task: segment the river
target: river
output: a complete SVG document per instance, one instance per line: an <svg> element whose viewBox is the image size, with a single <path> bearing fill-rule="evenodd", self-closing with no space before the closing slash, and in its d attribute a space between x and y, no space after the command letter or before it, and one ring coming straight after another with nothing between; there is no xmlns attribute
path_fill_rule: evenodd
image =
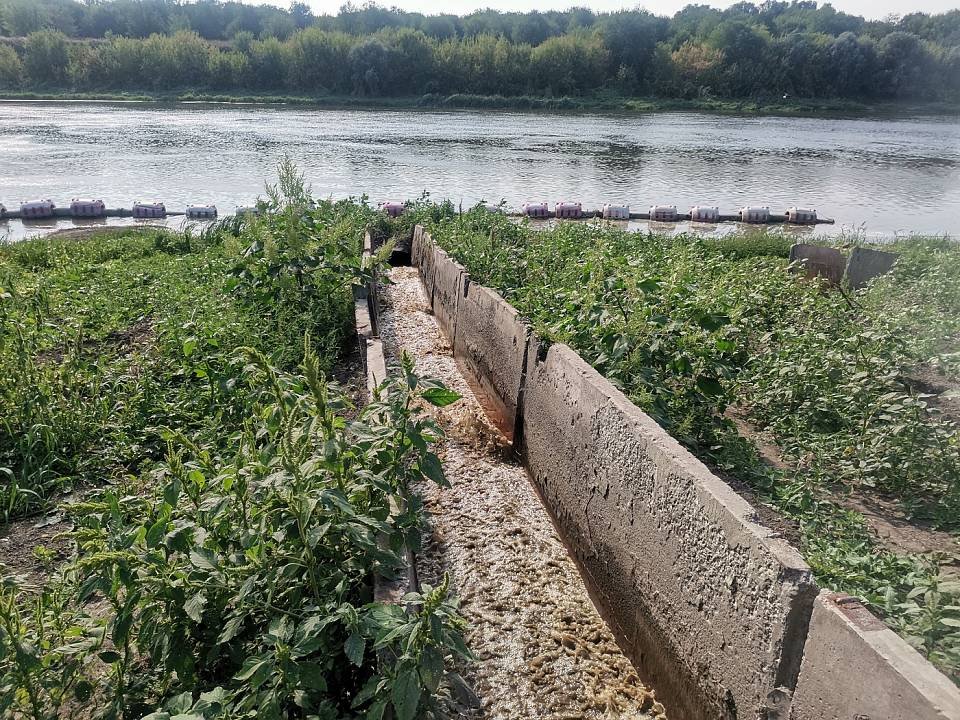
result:
<svg viewBox="0 0 960 720"><path fill-rule="evenodd" d="M15 210L24 199L52 198L61 208L76 196L102 198L109 207L129 207L134 200L162 200L171 211L192 204L216 204L223 215L255 201L283 153L289 154L304 171L317 197L369 196L371 201L414 198L427 190L433 199L449 198L467 207L482 199L517 207L525 200L578 200L591 209L605 202L628 203L638 212L652 204L715 205L729 213L746 204L767 205L776 213L790 206L811 207L837 223L797 233L856 233L878 238L903 233L960 235L960 118L832 119L721 116L698 113L606 114L483 111L341 110L251 105L36 102L0 102L0 202ZM0 235L12 240L73 225L71 220L39 225L0 221Z"/></svg>

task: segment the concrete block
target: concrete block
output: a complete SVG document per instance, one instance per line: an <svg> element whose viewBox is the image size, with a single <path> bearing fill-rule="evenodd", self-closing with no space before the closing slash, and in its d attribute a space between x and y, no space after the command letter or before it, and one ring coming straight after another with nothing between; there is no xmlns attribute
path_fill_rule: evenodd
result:
<svg viewBox="0 0 960 720"><path fill-rule="evenodd" d="M525 367L527 343L531 328L519 318L517 311L494 291L468 280L462 282L462 290L458 302L454 346L456 359L487 413L509 440L513 439L522 380Z"/></svg>
<svg viewBox="0 0 960 720"><path fill-rule="evenodd" d="M834 248L805 244L796 244L791 247L789 258L791 262L801 262L802 270L807 278L822 277L834 284L839 284L844 274L844 256L840 251Z"/></svg>
<svg viewBox="0 0 960 720"><path fill-rule="evenodd" d="M470 277L464 268L456 262L442 249L435 247L433 253L433 279L432 308L439 327L450 344L455 349L455 331L457 319L458 303L462 290L463 282Z"/></svg>
<svg viewBox="0 0 960 720"><path fill-rule="evenodd" d="M960 690L916 651L853 598L842 594L824 591L815 601L800 674L791 709L791 720L960 720Z"/></svg>
<svg viewBox="0 0 960 720"><path fill-rule="evenodd" d="M421 235L421 246L418 261L413 263L418 267L428 301L432 303L435 281L435 271L437 247L428 233L424 230Z"/></svg>
<svg viewBox="0 0 960 720"><path fill-rule="evenodd" d="M596 603L645 681L652 683L671 718L732 718L784 717L798 675L802 646L816 590L808 567L787 542L756 523L754 509L568 347L554 344L545 355L535 335L530 342L522 404L521 452L536 487L580 569Z"/></svg>
<svg viewBox="0 0 960 720"><path fill-rule="evenodd" d="M423 249L423 238L424 228L418 224L414 227L411 245L411 265L415 267L419 267Z"/></svg>
<svg viewBox="0 0 960 720"><path fill-rule="evenodd" d="M874 250L860 247L856 247L852 251L846 267L846 276L850 286L856 289L862 288L871 280L890 271L899 256L895 253Z"/></svg>

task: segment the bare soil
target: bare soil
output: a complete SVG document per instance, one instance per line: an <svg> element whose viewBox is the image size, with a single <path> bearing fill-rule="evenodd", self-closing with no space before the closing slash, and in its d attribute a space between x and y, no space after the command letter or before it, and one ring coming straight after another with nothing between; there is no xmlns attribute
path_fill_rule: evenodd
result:
<svg viewBox="0 0 960 720"><path fill-rule="evenodd" d="M960 381L949 378L930 366L918 366L904 380L912 391L931 396L925 399L930 410L945 419L960 423Z"/></svg>
<svg viewBox="0 0 960 720"><path fill-rule="evenodd" d="M711 466L710 470L724 481L739 495L749 502L756 512L756 519L763 526L771 530L791 543L795 548L799 548L802 536L798 523L782 515L774 508L762 502L750 486L735 476L716 466ZM751 441L756 448L763 462L776 469L785 471L790 468L783 458L779 448L768 433L759 430L748 421L742 408L729 407L724 415L735 424L740 436Z"/></svg>
<svg viewBox="0 0 960 720"><path fill-rule="evenodd" d="M156 330L151 317L144 317L122 330L111 332L101 339L89 338L81 341L81 352L85 354L93 353L103 348L109 347L119 354L128 355L137 352L146 353L153 345L156 338ZM61 363L69 349L61 346L38 353L37 360L38 364L52 363Z"/></svg>
<svg viewBox="0 0 960 720"><path fill-rule="evenodd" d="M854 489L848 492L832 494L831 499L842 507L860 513L883 547L896 554L941 553L947 555L946 569L951 572L960 571L960 538L946 532L938 530L923 521L909 518L898 502L878 496L868 489ZM760 430L749 421L741 408L729 408L725 415L733 421L739 434L753 443L764 462L775 469L788 471L792 469L769 433ZM781 516L774 509L759 503L750 488L734 477L712 468L717 473L756 508L762 524L780 533L797 547L800 540L799 528L795 522ZM960 397L954 398L947 394L953 386L959 387L931 370L922 376L927 380L916 379L914 388L919 392L938 394L941 399L937 402L946 415L950 411L951 403L957 403L952 412L960 412ZM922 382L927 389L919 391Z"/></svg>
<svg viewBox="0 0 960 720"><path fill-rule="evenodd" d="M960 538L908 517L897 503L862 491L855 491L846 496L833 498L842 506L860 513L877 536L882 545L891 551L902 554L915 553L942 553L952 558L946 562L948 571L955 572L960 571Z"/></svg>
<svg viewBox="0 0 960 720"><path fill-rule="evenodd" d="M0 575L15 575L26 590L37 590L55 569L65 562L70 552L70 544L61 534L69 531L70 526L57 512L48 515L17 520L0 529ZM36 548L44 548L39 553Z"/></svg>
<svg viewBox="0 0 960 720"><path fill-rule="evenodd" d="M489 422L459 369L427 305L415 268L397 267L390 276L394 284L381 288L381 327L388 363L395 363L402 348L416 357L418 374L440 378L464 398L443 409L431 410L447 434L440 453L451 488L420 488L431 517L431 532L417 564L422 582L435 585L447 572L470 627L466 640L479 659L462 670L476 697L463 699L459 716L489 719L659 718L665 715L652 690L644 685L592 604L576 568L522 468L505 458L505 437Z"/></svg>

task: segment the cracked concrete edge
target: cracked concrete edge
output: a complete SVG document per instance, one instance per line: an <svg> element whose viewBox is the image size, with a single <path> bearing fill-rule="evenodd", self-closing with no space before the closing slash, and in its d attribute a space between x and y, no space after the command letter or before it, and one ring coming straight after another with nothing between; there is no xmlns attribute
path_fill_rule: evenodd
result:
<svg viewBox="0 0 960 720"><path fill-rule="evenodd" d="M790 718L798 720L960 720L960 690L915 650L854 598L841 593L822 591L816 599Z"/></svg>
<svg viewBox="0 0 960 720"><path fill-rule="evenodd" d="M435 264L435 244L429 234L418 224L414 231L411 253L411 263L418 269L428 301L432 308L435 280L434 268Z"/></svg>
<svg viewBox="0 0 960 720"><path fill-rule="evenodd" d="M355 324L362 363L366 378L368 400L373 400L376 390L387 378L387 368L383 344L378 334L379 320L378 284L374 281L369 284L355 289ZM374 600L378 602L397 604L409 592L419 591L419 585L416 564L416 556L408 550L405 559L405 566L397 578L387 578L375 572L373 576ZM368 231L364 237L363 254L368 258L372 256L372 245L370 235ZM387 549L389 541L382 535L377 539L381 549ZM392 505L391 513L399 513L400 508Z"/></svg>
<svg viewBox="0 0 960 720"><path fill-rule="evenodd" d="M512 442L518 418L518 409L530 327L520 319L515 309L494 291L472 281L467 271L434 243L421 225L414 227L411 251L411 262L418 270L437 323L449 343L454 359L474 390L478 400L490 418L508 440Z"/></svg>

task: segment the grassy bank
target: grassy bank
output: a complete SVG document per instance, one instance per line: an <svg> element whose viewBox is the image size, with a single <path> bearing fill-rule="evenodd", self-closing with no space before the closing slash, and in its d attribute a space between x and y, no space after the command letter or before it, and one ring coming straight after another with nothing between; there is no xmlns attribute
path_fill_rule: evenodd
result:
<svg viewBox="0 0 960 720"><path fill-rule="evenodd" d="M272 214L217 226L200 236L141 231L82 240L32 239L0 249L0 462L5 520L48 510L45 520L12 522L4 527L8 551L0 561L0 716L23 718L192 718L383 717L386 712L407 720L435 708L456 678L446 672L453 656L468 656L445 583L392 606L373 601L373 576L397 573L406 549L417 549L424 519L407 488L413 480L445 481L433 447L440 431L416 409L426 403L448 404L458 397L405 364L377 401L358 409L330 377L353 342L353 286L370 276L358 250L374 210L352 202L312 203L295 171L286 165L271 196ZM39 548L33 539L41 528L53 528Z"/></svg>
<svg viewBox="0 0 960 720"><path fill-rule="evenodd" d="M778 528L793 538L822 585L859 596L905 638L954 679L960 682L960 584L956 579L956 539L960 530L960 435L955 390L960 373L957 350L960 345L960 247L945 240L917 238L894 248L902 255L892 274L855 293L826 289L787 271L788 240L764 235L720 239L640 234L570 222L539 232L481 210L457 217L424 207L434 238L480 281L499 290L547 340L568 343L667 430L725 478L776 512ZM879 520L915 531L911 539L930 552L917 552L878 533Z"/></svg>
<svg viewBox="0 0 960 720"><path fill-rule="evenodd" d="M185 102L285 105L325 108L454 109L477 109L652 113L657 112L685 111L735 115L759 115L813 117L850 117L932 115L960 115L960 105L947 103L910 104L904 103L862 103L844 100L757 100L634 98L605 93L592 96L563 97L517 96L459 94L450 95L432 94L404 97L312 96L293 95L220 93L192 90L172 93L80 93L53 91L0 92L0 99L14 100L146 102L170 103Z"/></svg>

